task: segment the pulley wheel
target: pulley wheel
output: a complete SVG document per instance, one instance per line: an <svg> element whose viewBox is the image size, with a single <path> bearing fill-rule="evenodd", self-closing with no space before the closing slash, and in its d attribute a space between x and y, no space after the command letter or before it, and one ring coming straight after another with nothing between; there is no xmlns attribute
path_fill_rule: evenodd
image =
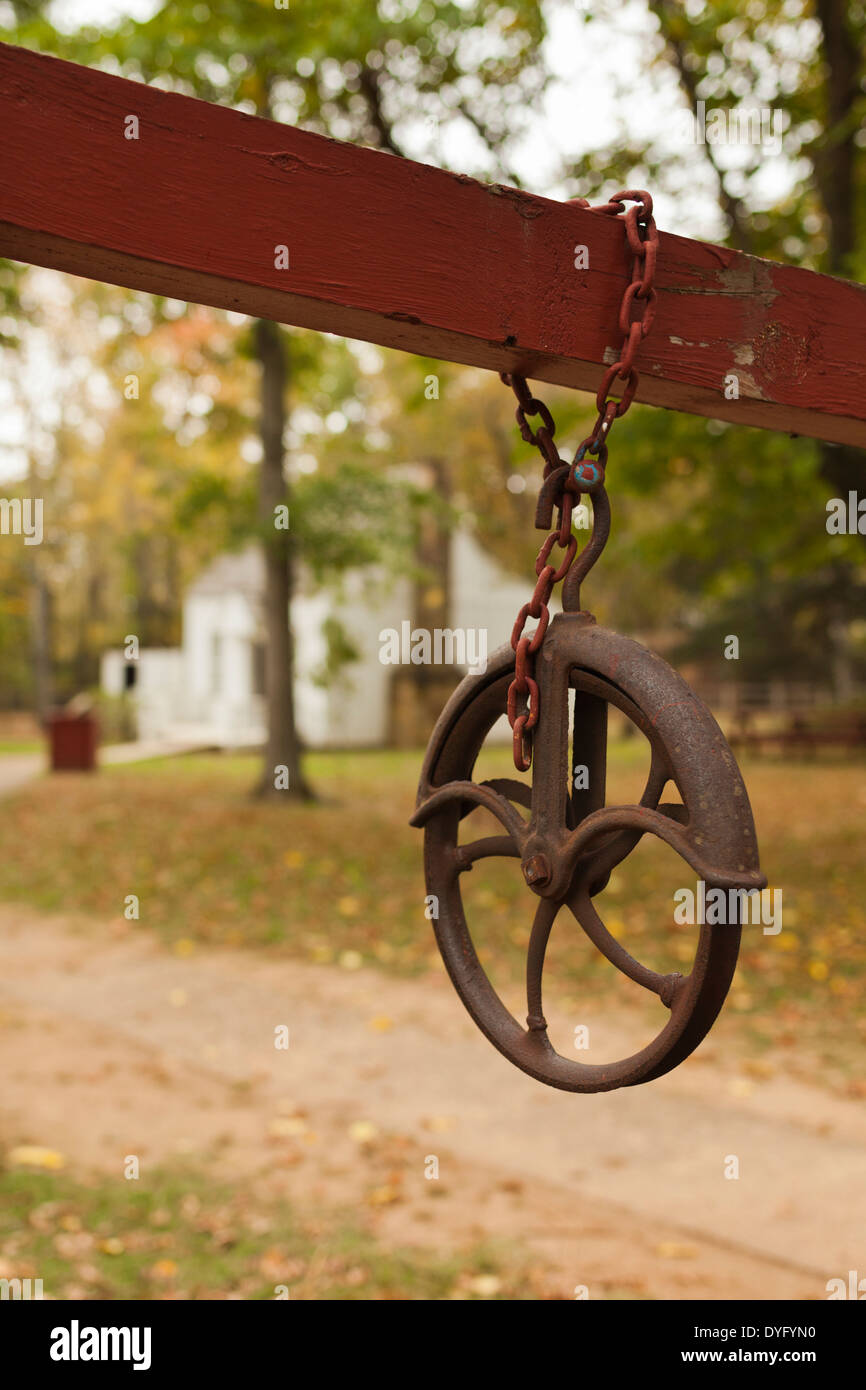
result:
<svg viewBox="0 0 866 1390"><path fill-rule="evenodd" d="M756 890L767 883L759 870L755 831L747 793L730 748L711 713L670 666L637 642L596 625L590 614L562 613L552 620L535 661L543 714L534 734L532 784L512 778L475 782L472 773L485 740L506 709L507 690L514 674L514 653L509 645L493 654L485 673L467 676L451 697L430 738L412 824L425 827L426 892L439 900L434 932L448 972L469 1013L494 1046L524 1072L549 1085L568 1091L595 1092L645 1082L660 1076L684 1060L702 1040L721 1008L735 969L740 937L740 910L726 923L701 925L690 972L659 974L635 960L606 928L593 903L612 871L648 833L670 845L710 888ZM559 912L570 912L597 949L627 977L656 994L667 1017L653 1041L639 1053L609 1064L584 1064L558 1054L550 1042L542 1009L542 972L547 941ZM497 856L518 857L535 909L527 956L527 1021L524 1027L503 1004L479 962L462 902L461 877L478 860ZM647 738L652 749L649 776L639 803L622 807L605 805L605 759L608 706L618 708ZM500 821L502 833L459 844L460 822L480 805ZM588 769L588 787L574 790L573 768ZM569 691L574 690L574 735L569 749ZM673 799L661 800L670 785Z"/></svg>

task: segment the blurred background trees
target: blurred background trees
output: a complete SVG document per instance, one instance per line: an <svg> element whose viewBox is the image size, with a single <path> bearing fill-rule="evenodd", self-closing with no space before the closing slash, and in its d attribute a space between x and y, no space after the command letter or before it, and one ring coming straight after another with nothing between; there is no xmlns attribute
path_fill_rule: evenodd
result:
<svg viewBox="0 0 866 1390"><path fill-rule="evenodd" d="M421 518L435 505L440 519L465 515L508 569L531 573L537 458L516 436L510 394L490 375L44 272L0 266L0 342L6 411L18 424L4 435L7 490L46 497L47 534L43 546L0 550L2 702L39 709L96 682L99 652L135 631L143 645L176 644L183 586L218 552L256 535L267 553L269 735L260 787L272 789L274 765L287 764L296 795L308 795L291 709L292 648L286 613L302 560L314 584L337 584L349 565L405 567L416 552ZM658 0L623 8L609 0L579 8L586 32L597 26L614 41L623 24L645 31L640 73L612 64L622 119L595 148L570 154L542 186L527 175L520 144L553 81L549 41L559 5L516 0L512 5L294 0L288 12L254 0L163 5L143 22L121 19L110 29L56 27L51 4L6 0L4 38L322 133L560 196L603 198L620 186L648 186L675 210L677 230L695 234L697 204L717 208L713 238L754 253L860 279L865 269L864 6L856 0L763 0L683 6ZM602 619L662 640L675 655L719 663L726 633L741 637L737 678L831 678L841 697L866 673L865 564L861 537L827 537L825 503L861 483L863 452L637 407L616 427L609 470L615 527L605 566L594 575L590 600ZM776 158L761 146L694 144L670 132L700 102L729 110L765 107L784 113L784 151ZM590 397L549 389L560 441L579 440L595 413ZM426 462L440 481L435 498L389 476L384 465ZM639 139L634 113L650 92L671 116ZM275 506L291 509L287 531L271 525Z"/></svg>

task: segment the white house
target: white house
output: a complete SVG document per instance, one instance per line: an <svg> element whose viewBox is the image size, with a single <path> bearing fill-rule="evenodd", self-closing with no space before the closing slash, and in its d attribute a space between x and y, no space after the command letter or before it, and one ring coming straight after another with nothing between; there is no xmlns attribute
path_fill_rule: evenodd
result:
<svg viewBox="0 0 866 1390"><path fill-rule="evenodd" d="M223 555L206 569L187 592L183 606L182 646L178 649L143 649L135 661L128 661L122 650L109 650L102 657L101 684L106 694L118 696L127 691L135 706L138 737L143 740L191 741L225 748L260 745L264 738L264 639L262 621L264 569L260 548L251 546L241 552ZM391 629L400 634L413 612L414 593L410 579L372 582L369 574L349 573L342 601L325 592L296 594L290 606L296 657L296 716L301 737L309 748L381 746L391 742L391 686L400 667L383 661L384 633ZM469 656L489 653L509 638L517 612L532 592L534 576L508 577L467 530L458 530L450 537L448 629L470 635ZM360 655L327 687L317 679L327 657L326 623L331 616L338 619ZM452 666L455 685L467 669L466 662Z"/></svg>

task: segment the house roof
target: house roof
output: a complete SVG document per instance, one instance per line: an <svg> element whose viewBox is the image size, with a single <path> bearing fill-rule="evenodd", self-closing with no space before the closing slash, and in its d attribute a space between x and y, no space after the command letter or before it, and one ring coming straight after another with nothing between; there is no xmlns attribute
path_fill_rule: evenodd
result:
<svg viewBox="0 0 866 1390"><path fill-rule="evenodd" d="M241 593L252 598L260 598L265 587L263 554L257 545L250 545L239 551L220 555L203 571L189 588L188 593L194 595L223 595L231 593Z"/></svg>

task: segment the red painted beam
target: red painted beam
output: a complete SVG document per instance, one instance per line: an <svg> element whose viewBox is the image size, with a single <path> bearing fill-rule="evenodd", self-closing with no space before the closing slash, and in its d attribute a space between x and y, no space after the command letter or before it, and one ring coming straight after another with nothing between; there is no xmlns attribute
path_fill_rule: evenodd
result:
<svg viewBox="0 0 866 1390"><path fill-rule="evenodd" d="M102 280L490 369L515 369L534 379L594 390L620 339L616 316L631 267L622 224L591 212L340 142L6 45L0 47L0 254ZM659 299L655 327L638 355L640 401L732 421L866 446L866 288L661 232L657 276ZM123 138L127 116L139 118L139 140ZM588 247L589 269L574 269L576 245ZM289 268L274 266L277 246L288 247Z"/></svg>

